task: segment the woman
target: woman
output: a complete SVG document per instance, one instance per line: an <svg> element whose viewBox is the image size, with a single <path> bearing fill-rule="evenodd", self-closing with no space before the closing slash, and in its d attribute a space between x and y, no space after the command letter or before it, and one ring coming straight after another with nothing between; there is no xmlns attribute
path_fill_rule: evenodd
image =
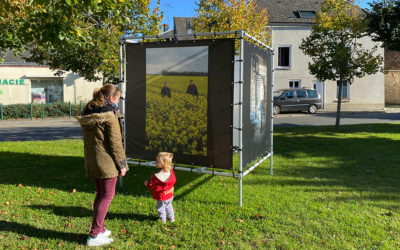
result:
<svg viewBox="0 0 400 250"><path fill-rule="evenodd" d="M105 228L104 221L106 215L110 204L115 194L115 188L118 176L124 176L128 168L124 151L123 143L122 128L117 105L120 97L120 92L119 88L112 84L108 84L100 88L95 89L93 95L93 99L86 105L82 115L77 118L83 128L84 150L86 173L93 176L97 194L94 201L94 215L91 230L87 242L87 246L97 246L106 245L112 243L113 239L109 237L112 233Z"/></svg>

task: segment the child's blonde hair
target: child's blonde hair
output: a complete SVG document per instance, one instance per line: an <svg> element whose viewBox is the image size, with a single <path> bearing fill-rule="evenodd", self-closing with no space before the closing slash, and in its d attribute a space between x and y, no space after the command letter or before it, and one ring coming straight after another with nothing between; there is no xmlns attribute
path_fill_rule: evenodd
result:
<svg viewBox="0 0 400 250"><path fill-rule="evenodd" d="M161 165L162 169L167 172L171 171L172 165L173 154L168 152L161 152L157 155L156 159Z"/></svg>

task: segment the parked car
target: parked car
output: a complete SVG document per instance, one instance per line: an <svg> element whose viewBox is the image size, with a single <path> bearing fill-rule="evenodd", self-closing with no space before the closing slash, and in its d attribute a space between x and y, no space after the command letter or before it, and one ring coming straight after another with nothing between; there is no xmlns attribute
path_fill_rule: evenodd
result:
<svg viewBox="0 0 400 250"><path fill-rule="evenodd" d="M322 103L320 94L316 90L312 89L303 88L299 89L295 89L283 89L274 91L274 99L273 114L275 115L280 113L283 111L307 111L312 114L316 113L318 109L322 108Z"/></svg>

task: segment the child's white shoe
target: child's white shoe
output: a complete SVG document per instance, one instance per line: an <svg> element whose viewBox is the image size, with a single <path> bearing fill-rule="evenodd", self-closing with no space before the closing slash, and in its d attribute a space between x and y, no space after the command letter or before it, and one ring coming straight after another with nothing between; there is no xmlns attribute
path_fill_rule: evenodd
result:
<svg viewBox="0 0 400 250"><path fill-rule="evenodd" d="M93 237L89 236L87 240L87 246L101 246L111 244L113 241L113 239L105 236L103 236L100 234L95 237ZM102 234L104 234L103 232Z"/></svg>

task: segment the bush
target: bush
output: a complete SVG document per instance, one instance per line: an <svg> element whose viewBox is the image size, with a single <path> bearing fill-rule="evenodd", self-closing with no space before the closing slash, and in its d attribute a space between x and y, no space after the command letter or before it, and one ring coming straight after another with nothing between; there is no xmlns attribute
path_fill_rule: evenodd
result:
<svg viewBox="0 0 400 250"><path fill-rule="evenodd" d="M31 104L13 104L11 105L3 105L3 120L10 119L31 119ZM61 117L68 117L70 112L69 107L69 103L54 103L50 104L44 104L43 109L44 107L44 118ZM32 118L42 118L42 104L32 104ZM81 104L71 104L71 116L75 116L81 113ZM84 104L82 102L82 108L84 108Z"/></svg>

